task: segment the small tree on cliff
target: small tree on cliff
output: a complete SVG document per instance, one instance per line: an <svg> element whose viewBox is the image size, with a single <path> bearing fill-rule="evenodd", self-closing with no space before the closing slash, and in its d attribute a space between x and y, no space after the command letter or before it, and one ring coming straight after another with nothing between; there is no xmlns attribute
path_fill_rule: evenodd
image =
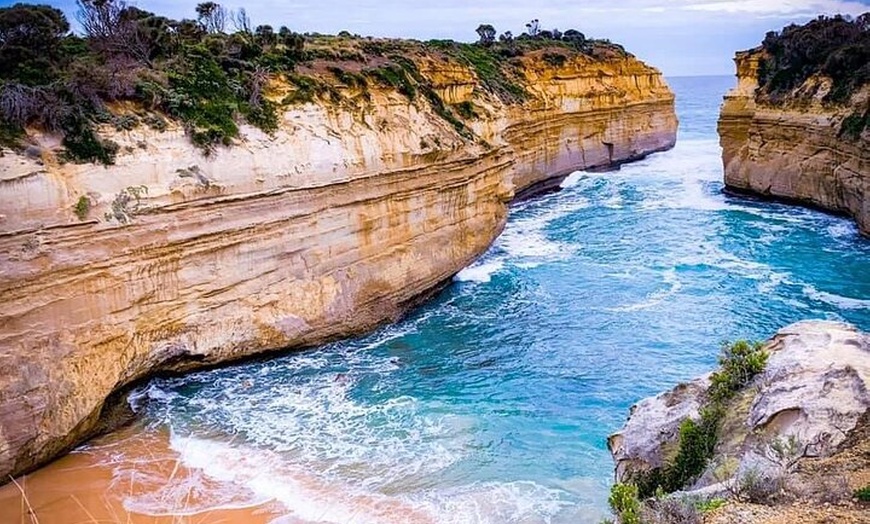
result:
<svg viewBox="0 0 870 524"><path fill-rule="evenodd" d="M226 9L218 3L209 1L201 3L196 6L196 11L199 22L205 31L212 33L223 33L226 27L227 15Z"/></svg>
<svg viewBox="0 0 870 524"><path fill-rule="evenodd" d="M488 24L481 24L476 30L476 31L480 38L479 41L480 45L489 46L495 41L496 35L496 30L492 25Z"/></svg>
<svg viewBox="0 0 870 524"><path fill-rule="evenodd" d="M61 42L69 29L69 25L64 15L60 10L52 7L16 4L12 7L0 8L0 78L20 81L26 84L34 84L51 81L62 56Z"/></svg>
<svg viewBox="0 0 870 524"><path fill-rule="evenodd" d="M526 24L527 32L530 37L537 38L541 32L539 19L535 19L530 21L530 22Z"/></svg>

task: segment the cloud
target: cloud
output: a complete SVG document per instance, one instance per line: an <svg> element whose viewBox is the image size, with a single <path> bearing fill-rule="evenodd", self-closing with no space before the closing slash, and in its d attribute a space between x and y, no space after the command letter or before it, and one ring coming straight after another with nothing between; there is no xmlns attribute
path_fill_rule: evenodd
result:
<svg viewBox="0 0 870 524"><path fill-rule="evenodd" d="M867 11L870 7L862 2L830 0L819 1L793 0L734 0L728 1L693 2L682 7L688 10L713 12L737 13L763 15L774 15L785 16L798 14L835 13L857 15Z"/></svg>

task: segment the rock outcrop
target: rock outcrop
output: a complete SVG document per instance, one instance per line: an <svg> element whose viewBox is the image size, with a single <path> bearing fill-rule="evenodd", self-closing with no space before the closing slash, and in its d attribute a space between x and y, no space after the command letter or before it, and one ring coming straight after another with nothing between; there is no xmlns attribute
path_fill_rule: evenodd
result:
<svg viewBox="0 0 870 524"><path fill-rule="evenodd" d="M738 86L728 93L723 103L718 127L723 154L726 186L733 190L810 205L853 217L863 234L870 234L870 129L855 137L846 137L842 131L845 119L852 117L865 118L870 110L870 85L860 90L845 105L834 105L823 100L833 85L829 79L814 75L787 99L774 104L762 100L756 95L762 50L739 52L736 57Z"/></svg>
<svg viewBox="0 0 870 524"><path fill-rule="evenodd" d="M127 131L102 131L122 147L114 166L60 164L50 150L58 144L49 136L35 136L41 147L22 155L6 153L0 160L0 475L5 479L38 466L91 435L120 391L154 374L219 364L274 350L309 346L360 333L393 319L483 253L504 227L508 204L517 192L574 170L626 161L674 146L676 130L673 96L658 71L629 56L575 57L556 67L532 52L520 60L530 98L521 105L504 103L486 91L471 68L441 56L414 56L419 69L446 104L472 103L477 115L464 122L475 136L463 136L425 100L412 100L389 88L371 88L367 105L318 102L288 107L274 136L244 126L243 139L206 157L189 142L178 125L158 132L141 126ZM346 85L337 88L350 99L354 93Z"/></svg>
<svg viewBox="0 0 870 524"><path fill-rule="evenodd" d="M766 345L770 355L765 371L754 379L729 405L712 462L719 472L707 471L693 487L701 489L754 468L763 469L777 462L830 455L845 441L870 409L870 336L847 324L824 321L806 321L789 326L779 331ZM658 467L672 458L677 446L680 423L687 417L698 420L700 407L705 405L709 375L634 405L624 427L608 440L616 466L616 481L625 481L632 471L643 471ZM778 443L795 443L786 455L775 449Z"/></svg>

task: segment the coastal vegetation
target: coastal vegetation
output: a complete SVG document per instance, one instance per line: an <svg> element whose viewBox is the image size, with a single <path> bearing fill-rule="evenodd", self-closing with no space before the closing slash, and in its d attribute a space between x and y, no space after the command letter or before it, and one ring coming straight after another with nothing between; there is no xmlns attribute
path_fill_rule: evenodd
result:
<svg viewBox="0 0 870 524"><path fill-rule="evenodd" d="M0 147L25 148L27 127L61 135L64 161L112 164L120 147L99 134L102 125L125 131L142 124L156 130L166 129L168 120L180 123L191 141L206 154L238 138L242 121L269 134L277 130L281 107L320 101L333 104L370 102L369 86L377 85L398 91L414 103L427 103L465 139L474 139L465 122L478 116L472 103L453 108L443 102L412 58L430 52L473 68L484 88L506 103L520 103L528 98L518 58L529 53L546 49L545 60L554 66L562 65L570 54L582 54L596 59L627 54L622 47L609 41L589 39L578 31L544 30L535 19L518 38L508 31L498 36L494 26L481 24L476 43L375 39L342 32L334 36L296 32L284 26L255 25L243 8L232 13L216 2L199 3L192 18L175 20L127 4L122 0L77 0L77 18L84 34L74 34L63 11L46 5L17 4L0 9ZM290 92L276 98L271 87L276 80L290 86Z"/></svg>
<svg viewBox="0 0 870 524"><path fill-rule="evenodd" d="M761 48L763 52L759 65L759 87L756 98L766 103L778 105L791 101L805 102L816 96L820 83L813 84L811 89L802 88L806 82L815 77L824 77L830 79L830 88L822 98L826 104L841 105L849 102L852 96L870 82L870 12L854 19L838 15L831 17L821 16L802 26L793 24L778 32L769 32L763 40ZM841 122L838 137L853 141L858 140L870 124L870 102L866 102L863 107L857 108Z"/></svg>
<svg viewBox="0 0 870 524"><path fill-rule="evenodd" d="M763 343L741 340L730 344L724 344L719 359L719 369L712 373L706 395L706 403L700 408L698 419L686 418L679 427L676 451L672 458L660 467L645 471L629 472L626 482L614 485L611 492L610 505L622 524L646 522L671 522L660 518L641 518L641 514L653 512L666 513L682 512L693 514L716 508L721 503L704 500L674 500L666 495L685 489L700 477L709 466L719 440L721 427L730 403L765 367L769 356Z"/></svg>
<svg viewBox="0 0 870 524"><path fill-rule="evenodd" d="M753 378L764 370L768 356L762 343L742 340L731 344L724 344L719 359L719 369L711 375L709 388L707 392L708 403L700 409L698 421L688 418L680 424L677 453L671 462L646 472L638 472L632 475L632 483L636 485L640 499L647 499L659 493L671 493L682 489L693 482L703 473L712 457L719 439L719 430L730 400L734 398Z"/></svg>
<svg viewBox="0 0 870 524"><path fill-rule="evenodd" d="M853 20L839 15L831 17L822 16L802 26L793 24L778 32L768 32L762 43L763 54L759 68L759 95L763 100L774 103L781 102L793 91L814 75L822 75L831 79L833 84L824 100L834 103L842 103L863 86L870 82L870 12Z"/></svg>

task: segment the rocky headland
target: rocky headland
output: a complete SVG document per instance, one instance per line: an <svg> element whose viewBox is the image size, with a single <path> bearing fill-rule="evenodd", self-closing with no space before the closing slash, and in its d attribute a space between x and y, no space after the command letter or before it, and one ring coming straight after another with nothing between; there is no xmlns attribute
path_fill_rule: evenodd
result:
<svg viewBox="0 0 870 524"><path fill-rule="evenodd" d="M835 515L843 519L837 522L865 522L870 506L853 496L870 483L870 462L866 457L870 444L870 336L847 324L827 321L804 321L782 329L768 341L757 346L755 354L762 355L763 371L744 374L733 393L716 405L716 388L726 374L749 368L727 365L725 359L735 359L734 354L724 354L721 369L634 405L624 427L609 438L609 446L616 465L616 481L625 485L638 485L642 495L660 486L659 498L667 491L667 474L699 457L697 470L685 477L689 480L670 496L674 508L683 505L715 509L703 517L705 522L783 522L786 515L798 516L800 522L826 522ZM716 429L711 438L694 439L692 428L702 427L713 409L721 409ZM670 522L663 513L681 511L651 502L645 522ZM814 516L807 508L825 508ZM719 501L711 508L709 500Z"/></svg>
<svg viewBox="0 0 870 524"><path fill-rule="evenodd" d="M738 85L725 97L718 126L723 154L726 187L731 190L808 205L853 217L864 235L870 234L870 64L867 60L870 38L867 14L854 21L837 18L816 20L804 26L792 26L779 33L770 33L761 47L736 54Z"/></svg>
<svg viewBox="0 0 870 524"><path fill-rule="evenodd" d="M252 125L263 118L247 105L247 123L222 127L169 101L155 107L120 97L106 101L104 117L80 140L27 125L15 148L5 148L0 162L0 456L0 478L29 471L100 431L131 385L159 373L188 371L275 351L310 346L365 332L404 313L484 252L504 226L510 201L532 189L548 187L574 170L614 165L674 146L677 126L673 95L658 71L608 42L533 41L511 45L511 58L482 45L369 39L348 36L307 38L292 71L256 77L257 111L274 110L275 125ZM181 90L189 78L170 72L167 89ZM87 145L88 161L72 158ZM291 34L280 50L296 45Z"/></svg>

